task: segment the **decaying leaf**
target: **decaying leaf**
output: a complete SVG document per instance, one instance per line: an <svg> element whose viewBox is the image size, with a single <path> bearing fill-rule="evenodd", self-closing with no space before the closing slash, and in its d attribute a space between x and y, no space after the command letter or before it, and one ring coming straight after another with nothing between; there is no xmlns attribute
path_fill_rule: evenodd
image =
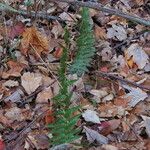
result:
<svg viewBox="0 0 150 150"><path fill-rule="evenodd" d="M3 86L8 87L14 87L19 85L18 81L10 80L9 80L5 82L4 81Z"/></svg>
<svg viewBox="0 0 150 150"><path fill-rule="evenodd" d="M108 29L107 36L109 38L115 38L115 37L120 41L125 40L127 38L127 34L125 29L122 27L124 26L112 24L112 28L108 28L107 31Z"/></svg>
<svg viewBox="0 0 150 150"><path fill-rule="evenodd" d="M18 77L22 75L20 74L21 72L26 66L25 64L10 60L10 61L7 62L8 65L10 69L7 71L2 73L2 78L6 79L11 76L16 77Z"/></svg>
<svg viewBox="0 0 150 150"><path fill-rule="evenodd" d="M95 123L100 123L100 120L98 116L97 117L97 112L95 111L90 110L86 110L82 115L82 116L85 120L86 121L87 121Z"/></svg>
<svg viewBox="0 0 150 150"><path fill-rule="evenodd" d="M126 51L125 53L128 61L129 60L131 59L131 56L134 62L135 64L136 62L136 66L137 65L139 69L143 69L146 65L148 62L149 64L148 58L149 60L148 56L142 48L143 47L140 47L137 43L130 45L130 46ZM129 65L131 66L130 63Z"/></svg>
<svg viewBox="0 0 150 150"><path fill-rule="evenodd" d="M28 94L30 94L36 90L41 84L42 86L42 76L39 74L27 72L22 75L24 76L21 76L21 84L24 88Z"/></svg>
<svg viewBox="0 0 150 150"><path fill-rule="evenodd" d="M128 89L130 92L124 96L123 97L129 100L130 100L128 104L130 107L135 107L135 105L137 105L140 101L144 101L148 96L147 93L146 93L139 88L136 88L130 87L126 85L124 85L124 88Z"/></svg>
<svg viewBox="0 0 150 150"><path fill-rule="evenodd" d="M21 52L25 55L27 55L27 53L32 53L37 56L37 52L40 56L42 52L45 53L47 53L49 48L49 43L46 35L44 35L40 32L38 31L36 27L29 27L31 28L26 28L22 35L23 39L22 37L21 44Z"/></svg>
<svg viewBox="0 0 150 150"><path fill-rule="evenodd" d="M51 87L47 87L49 88L46 88L41 92L37 95L36 102L39 103L48 103L48 100L51 100L52 96L53 98L53 93L51 89Z"/></svg>
<svg viewBox="0 0 150 150"><path fill-rule="evenodd" d="M93 143L95 141L99 144L107 144L108 142L108 138L100 134L96 131L91 129L84 126L85 134L86 132L87 140L91 143Z"/></svg>

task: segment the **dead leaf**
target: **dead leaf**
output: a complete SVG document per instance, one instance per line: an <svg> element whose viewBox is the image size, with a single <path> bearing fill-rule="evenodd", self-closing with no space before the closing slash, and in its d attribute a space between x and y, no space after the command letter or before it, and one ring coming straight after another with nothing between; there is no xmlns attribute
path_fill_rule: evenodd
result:
<svg viewBox="0 0 150 150"><path fill-rule="evenodd" d="M128 89L130 92L124 96L122 97L127 99L130 100L128 104L130 107L135 107L135 105L137 105L140 101L144 101L148 96L147 93L146 93L139 88L136 88L130 87L126 85L122 86L126 89Z"/></svg>
<svg viewBox="0 0 150 150"><path fill-rule="evenodd" d="M2 84L3 86L8 87L14 87L19 85L18 81L10 80L8 80Z"/></svg>
<svg viewBox="0 0 150 150"><path fill-rule="evenodd" d="M115 119L107 121L101 123L98 127L98 129L99 129L101 134L103 135L107 135L111 133L113 131L118 128L121 122L120 119Z"/></svg>
<svg viewBox="0 0 150 150"><path fill-rule="evenodd" d="M144 116L143 115L141 116L144 121L144 125L146 128L146 132L148 135L149 138L150 136L150 117Z"/></svg>
<svg viewBox="0 0 150 150"><path fill-rule="evenodd" d="M21 84L24 88L28 94L30 94L34 92L41 84L42 86L42 76L39 74L27 72L22 75L24 76L21 76Z"/></svg>
<svg viewBox="0 0 150 150"><path fill-rule="evenodd" d="M53 93L51 89L51 87L48 87L46 88L41 92L37 95L36 102L39 103L48 103L48 100L51 100L53 97Z"/></svg>
<svg viewBox="0 0 150 150"><path fill-rule="evenodd" d="M18 77L22 75L20 74L21 72L26 66L25 64L10 60L10 61L7 62L7 66L8 65L10 69L7 71L2 73L2 78L6 79L11 76L16 77Z"/></svg>
<svg viewBox="0 0 150 150"><path fill-rule="evenodd" d="M64 31L60 23L59 22L55 22L55 23L52 28L51 33L54 34L55 39L58 39L58 37L63 35Z"/></svg>
<svg viewBox="0 0 150 150"><path fill-rule="evenodd" d="M18 23L17 24L13 26L8 29L8 34L9 38L13 39L17 36L21 35L24 31L25 26L24 25L24 24L20 22Z"/></svg>
<svg viewBox="0 0 150 150"><path fill-rule="evenodd" d="M46 113L45 118L46 125L53 123L55 118L54 117L53 111L52 110L48 110Z"/></svg>
<svg viewBox="0 0 150 150"><path fill-rule="evenodd" d="M99 52L98 50L97 54L102 57L102 61L110 61L112 57L112 48L110 47L110 43L104 40L100 42L98 46L97 45Z"/></svg>
<svg viewBox="0 0 150 150"><path fill-rule="evenodd" d="M29 27L31 28L26 28L22 35L23 39L22 37L21 44L21 52L25 55L27 55L27 53L32 53L36 56L38 55L36 54L37 52L40 56L42 52L44 53L48 53L49 47L49 43L46 35L44 35L40 32L38 31L36 27ZM34 47L34 51L33 49Z"/></svg>
<svg viewBox="0 0 150 150"><path fill-rule="evenodd" d="M24 117L23 116L21 112L21 109L20 109L16 107L12 107L12 108L6 110L5 116L11 120L12 121L18 120L16 121L22 121Z"/></svg>
<svg viewBox="0 0 150 150"><path fill-rule="evenodd" d="M84 126L85 131L87 138L87 139L90 143L94 143L92 142L97 141L99 145L100 144L107 144L108 142L108 138L100 134L96 131L91 129Z"/></svg>
<svg viewBox="0 0 150 150"><path fill-rule="evenodd" d="M149 64L148 58L149 60L148 56L142 48L143 47L141 47L136 43L131 45L130 46L126 51L125 54L127 58L127 60L130 60L132 56L134 62L136 63L139 69L143 69L146 65L148 62ZM131 67L133 63L130 65L129 61L128 63Z"/></svg>
<svg viewBox="0 0 150 150"><path fill-rule="evenodd" d="M108 28L107 30L108 32L107 33L107 37L110 38L114 38L115 39L116 38L120 41L122 41L126 39L127 38L127 34L125 28L124 30L123 26L114 24L112 24L112 28Z"/></svg>
<svg viewBox="0 0 150 150"><path fill-rule="evenodd" d="M24 95L23 91L21 89L17 89L16 91L11 94L11 95L4 99L5 103L6 102L10 101L14 103L15 102L19 102Z"/></svg>
<svg viewBox="0 0 150 150"><path fill-rule="evenodd" d="M104 28L100 27L97 25L95 25L94 30L95 35L96 39L100 39L105 40L107 36L106 34L106 30Z"/></svg>
<svg viewBox="0 0 150 150"><path fill-rule="evenodd" d="M97 112L95 111L90 110L86 110L83 114L82 112L82 116L85 120L86 121L96 123L100 123L100 120L98 116L97 117Z"/></svg>

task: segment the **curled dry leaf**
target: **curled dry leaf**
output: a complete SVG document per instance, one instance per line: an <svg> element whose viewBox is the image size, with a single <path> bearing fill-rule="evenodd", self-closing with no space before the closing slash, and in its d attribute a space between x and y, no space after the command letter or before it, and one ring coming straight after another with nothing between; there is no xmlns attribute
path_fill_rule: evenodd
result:
<svg viewBox="0 0 150 150"><path fill-rule="evenodd" d="M30 94L34 92L41 84L42 86L42 76L39 74L27 72L22 75L24 76L21 76L21 84L24 88L27 93Z"/></svg>
<svg viewBox="0 0 150 150"><path fill-rule="evenodd" d="M27 55L27 53L32 53L36 56L37 56L37 52L40 56L42 52L47 53L49 48L49 43L47 38L48 37L42 34L42 33L38 31L36 27L29 27L31 28L26 28L22 35L23 39L22 37L21 44L21 52L25 55ZM34 51L33 49L34 47Z"/></svg>
<svg viewBox="0 0 150 150"><path fill-rule="evenodd" d="M16 77L18 77L22 75L20 74L22 70L26 67L26 65L22 63L19 63L15 61L10 60L10 61L7 62L7 66L8 65L10 69L7 71L2 73L2 78L6 79L11 76Z"/></svg>

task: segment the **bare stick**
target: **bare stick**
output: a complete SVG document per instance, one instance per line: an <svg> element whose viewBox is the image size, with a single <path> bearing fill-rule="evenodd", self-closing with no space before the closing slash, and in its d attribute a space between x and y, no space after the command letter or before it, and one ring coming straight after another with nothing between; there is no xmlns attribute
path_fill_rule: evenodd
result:
<svg viewBox="0 0 150 150"><path fill-rule="evenodd" d="M97 10L105 12L109 14L114 15L121 17L122 17L131 21L147 26L150 26L150 20L148 20L135 16L125 13L122 12L122 11L115 9L103 6L103 5L99 3L89 2L85 2L74 0L58 0L57 1L60 1L58 2L63 2L75 5L78 5L83 7L87 7ZM56 1L56 0L52 0L49 1L55 2L56 2Z"/></svg>
<svg viewBox="0 0 150 150"><path fill-rule="evenodd" d="M134 82L132 82L128 80L122 78L118 76L112 74L99 71L96 71L96 74L105 78L108 78L113 80L117 80L123 83L129 84L135 87L138 87L144 90L144 89L149 91L150 93L150 88L148 87L143 86L138 84Z"/></svg>

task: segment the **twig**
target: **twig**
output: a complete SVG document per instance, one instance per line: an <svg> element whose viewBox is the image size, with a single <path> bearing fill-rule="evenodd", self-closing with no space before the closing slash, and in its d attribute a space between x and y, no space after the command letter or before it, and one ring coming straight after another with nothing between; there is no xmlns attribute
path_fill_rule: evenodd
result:
<svg viewBox="0 0 150 150"><path fill-rule="evenodd" d="M130 42L135 39L139 38L139 37L147 32L148 33L150 33L150 30L144 30L142 31L137 33L131 37L129 37L129 38L125 40L113 47L113 49L115 49L120 48L120 47L128 42Z"/></svg>
<svg viewBox="0 0 150 150"><path fill-rule="evenodd" d="M148 90L150 93L150 88L148 87L143 86L138 84L134 82L132 82L128 80L122 78L118 76L113 75L113 74L101 72L102 71L97 71L96 74L105 78L105 77L111 79L115 80L119 80L120 82L132 85L132 86L140 88L144 90Z"/></svg>
<svg viewBox="0 0 150 150"><path fill-rule="evenodd" d="M122 11L115 9L103 6L103 5L99 3L89 2L85 2L74 0L58 0L57 1L61 2L70 3L68 4L78 5L82 7L87 7L97 10L105 12L109 14L114 15L121 17L122 17L131 21L136 22L142 24L146 26L150 26L150 20L148 20L135 16L125 13L122 12ZM54 2L57 0L49 0L52 2Z"/></svg>
<svg viewBox="0 0 150 150"><path fill-rule="evenodd" d="M33 49L42 62L42 64L43 62L51 74L57 82L60 87L61 87L61 85L57 78L51 70L51 69L47 63L45 63L45 62L40 55L36 50L32 44L30 43L31 48Z"/></svg>
<svg viewBox="0 0 150 150"><path fill-rule="evenodd" d="M61 22L70 21L68 20L64 20L59 17L55 16L47 15L43 13L37 13L33 11L30 12L30 15L28 12L20 10L17 10L12 7L2 3L0 3L0 11L2 12L7 11L13 13L19 14L24 16L35 17L35 16L39 18L41 18L49 20L57 20Z"/></svg>
<svg viewBox="0 0 150 150"><path fill-rule="evenodd" d="M24 126L26 127L22 129L17 135L6 141L6 143L10 143L8 142L12 143L12 140L15 140L15 143L10 145L13 147L15 147L18 142L19 144L19 140L20 141L22 136L27 132L30 132L26 130L29 128L34 124L35 124L36 121L40 119L47 113L48 109L47 110L43 112L34 119L31 121L33 122L31 122L26 126Z"/></svg>

